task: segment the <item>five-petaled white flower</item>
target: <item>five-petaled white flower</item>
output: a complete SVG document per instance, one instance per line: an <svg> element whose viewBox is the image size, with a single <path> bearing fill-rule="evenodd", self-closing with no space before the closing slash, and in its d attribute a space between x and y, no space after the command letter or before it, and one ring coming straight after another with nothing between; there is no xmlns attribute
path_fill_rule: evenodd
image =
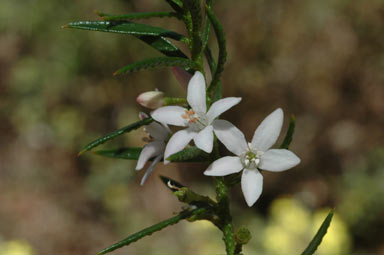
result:
<svg viewBox="0 0 384 255"><path fill-rule="evenodd" d="M209 110L207 112L206 99L206 88L204 76L200 72L196 72L189 81L187 93L187 100L192 109L188 109L178 106L170 106L160 107L151 113L152 118L157 121L163 123L188 128L176 132L170 139L166 147L164 155L165 159L178 152L185 148L189 142L193 139L196 146L200 149L210 153L213 147L213 124L219 120L215 120L218 116L240 102L241 98L230 97L219 100L212 104Z"/></svg>
<svg viewBox="0 0 384 255"><path fill-rule="evenodd" d="M141 181L141 185L143 185L147 178L151 173L155 165L163 158L166 142L171 132L167 125L163 125L154 121L146 126L144 130L145 130L149 137L145 139L149 142L143 148L141 152L136 166L136 170L141 170L149 159L153 158L153 161L147 169ZM140 119L144 119L148 117L148 115L141 112L139 115Z"/></svg>
<svg viewBox="0 0 384 255"><path fill-rule="evenodd" d="M248 206L251 207L258 199L262 191L263 177L257 168L274 172L278 172L290 169L300 163L300 159L291 151L284 149L269 149L277 140L281 130L283 122L283 111L279 108L264 119L255 132L251 143L247 143L243 133L230 122L223 120L218 120L214 123L216 135L229 151L233 152L236 156L227 156L214 161L203 174L210 176L223 176L239 172L244 169L241 179L241 188Z"/></svg>

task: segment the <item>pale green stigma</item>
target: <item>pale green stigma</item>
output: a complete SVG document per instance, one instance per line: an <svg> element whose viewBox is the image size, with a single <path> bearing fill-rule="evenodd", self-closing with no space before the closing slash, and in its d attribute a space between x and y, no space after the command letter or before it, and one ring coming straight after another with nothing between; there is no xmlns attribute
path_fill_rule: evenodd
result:
<svg viewBox="0 0 384 255"><path fill-rule="evenodd" d="M244 167L244 168L251 169L256 169L259 165L261 161L261 157L263 154L263 152L255 150L256 149L251 148L251 144L248 144L248 150L243 153L240 157L242 163Z"/></svg>

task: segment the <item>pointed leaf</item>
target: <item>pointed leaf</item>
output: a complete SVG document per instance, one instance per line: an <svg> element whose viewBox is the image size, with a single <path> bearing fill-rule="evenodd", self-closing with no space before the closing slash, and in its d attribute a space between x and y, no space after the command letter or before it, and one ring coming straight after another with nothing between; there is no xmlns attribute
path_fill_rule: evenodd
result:
<svg viewBox="0 0 384 255"><path fill-rule="evenodd" d="M115 158L133 160L138 160L139 157L142 150L142 148L140 147L136 147L132 148L122 148L111 150L101 150L94 152L98 155L111 158Z"/></svg>
<svg viewBox="0 0 384 255"><path fill-rule="evenodd" d="M187 70L192 69L194 65L194 63L190 60L185 58L175 57L158 57L156 58L152 58L137 62L128 65L117 70L114 74L115 75L123 74L150 68L162 67L177 66L182 67Z"/></svg>
<svg viewBox="0 0 384 255"><path fill-rule="evenodd" d="M183 5L181 0L164 0L178 13L183 13L182 5L183 7Z"/></svg>
<svg viewBox="0 0 384 255"><path fill-rule="evenodd" d="M181 188L185 187L185 186L178 182L170 178L163 176L160 175L160 177L161 181L165 184L167 188L171 190L173 192L177 191Z"/></svg>
<svg viewBox="0 0 384 255"><path fill-rule="evenodd" d="M100 12L96 12L96 14L104 20L109 21L119 21L126 20L143 19L154 18L175 17L179 19L181 18L179 14L175 12L144 12L138 13L140 12L120 15L113 15Z"/></svg>
<svg viewBox="0 0 384 255"><path fill-rule="evenodd" d="M210 154L207 153L201 150L194 146L191 146L183 150L168 157L168 160L172 162L205 162L210 160Z"/></svg>
<svg viewBox="0 0 384 255"><path fill-rule="evenodd" d="M207 45L209 40L211 24L209 19L206 18L205 21L205 27L203 37L203 44L202 48L205 49ZM210 7L211 9L212 5L213 0L206 0L206 5L207 5L209 9Z"/></svg>
<svg viewBox="0 0 384 255"><path fill-rule="evenodd" d="M312 240L309 244L307 248L305 249L301 255L312 255L316 251L318 247L321 243L323 238L326 234L331 222L334 212L333 210L332 210L325 219L320 227L318 231Z"/></svg>
<svg viewBox="0 0 384 255"><path fill-rule="evenodd" d="M171 31L165 29L144 24L140 24L132 22L124 21L80 21L69 23L62 27L67 28L71 28L88 30L126 34L134 36L162 53L167 56L187 58L183 52L168 40L165 38L170 38L181 41L185 40L185 37L175 32Z"/></svg>
<svg viewBox="0 0 384 255"><path fill-rule="evenodd" d="M218 63L215 69L215 71L213 75L212 81L208 89L208 92L211 93L216 90L217 90L216 86L220 86L220 76L224 69L224 65L226 61L227 54L226 49L226 42L224 33L222 25L219 22L216 16L209 6L206 6L206 13L214 29L218 44L219 52L218 60L217 63Z"/></svg>
<svg viewBox="0 0 384 255"><path fill-rule="evenodd" d="M66 27L71 28L99 31L106 32L119 33L132 35L137 36L160 36L174 39L175 40L180 40L184 37L177 33L160 27L156 27L145 24L136 23L128 21L79 21L77 22L72 22L67 24Z"/></svg>
<svg viewBox="0 0 384 255"><path fill-rule="evenodd" d="M122 128L110 133L103 137L97 139L86 145L82 151L78 154L80 155L87 151L88 151L100 145L125 133L129 132L138 128L142 126L150 124L153 120L152 118L147 118L139 121Z"/></svg>
<svg viewBox="0 0 384 255"><path fill-rule="evenodd" d="M280 146L280 149L288 149L291 142L292 142L293 136L295 129L295 117L296 116L292 115L290 121L288 129L285 137L284 140Z"/></svg>
<svg viewBox="0 0 384 255"><path fill-rule="evenodd" d="M210 86L208 90L208 91L210 102L208 103L212 104L212 103L217 101L222 98L222 85L220 81L219 80L215 86ZM206 47L204 51L205 56L207 60L211 72L213 75L216 71L216 63L214 59L213 58L212 53L209 47Z"/></svg>
<svg viewBox="0 0 384 255"><path fill-rule="evenodd" d="M190 210L186 210L182 211L177 215L161 222L144 229L126 238L119 242L114 244L107 248L99 252L98 254L105 254L113 251L124 246L126 246L144 237L152 234L155 232L162 230L164 228L177 223L181 220L186 219L192 216L196 216L204 214L207 210L206 208L196 208L198 209Z"/></svg>

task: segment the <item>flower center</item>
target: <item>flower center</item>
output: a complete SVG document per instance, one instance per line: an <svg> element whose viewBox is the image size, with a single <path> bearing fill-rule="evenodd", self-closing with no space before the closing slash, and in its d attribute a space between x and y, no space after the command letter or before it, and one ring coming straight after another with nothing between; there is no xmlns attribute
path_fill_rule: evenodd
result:
<svg viewBox="0 0 384 255"><path fill-rule="evenodd" d="M250 144L248 144L248 150L243 153L240 157L242 163L245 168L250 169L256 169L259 165L261 161L261 157L263 154L263 152L251 148Z"/></svg>
<svg viewBox="0 0 384 255"><path fill-rule="evenodd" d="M192 110L185 110L185 113L181 116L188 121L188 124L190 128L195 131L199 131L205 128L208 124L208 118L205 113L201 112L195 112L195 111L191 109Z"/></svg>

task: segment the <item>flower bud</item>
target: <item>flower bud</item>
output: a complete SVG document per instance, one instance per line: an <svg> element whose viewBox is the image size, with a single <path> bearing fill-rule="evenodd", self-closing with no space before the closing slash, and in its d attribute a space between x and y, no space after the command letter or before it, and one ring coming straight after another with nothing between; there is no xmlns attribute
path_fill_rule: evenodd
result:
<svg viewBox="0 0 384 255"><path fill-rule="evenodd" d="M164 97L164 93L160 91L150 91L142 93L137 97L136 102L143 106L150 109L156 109L162 106L163 105Z"/></svg>

